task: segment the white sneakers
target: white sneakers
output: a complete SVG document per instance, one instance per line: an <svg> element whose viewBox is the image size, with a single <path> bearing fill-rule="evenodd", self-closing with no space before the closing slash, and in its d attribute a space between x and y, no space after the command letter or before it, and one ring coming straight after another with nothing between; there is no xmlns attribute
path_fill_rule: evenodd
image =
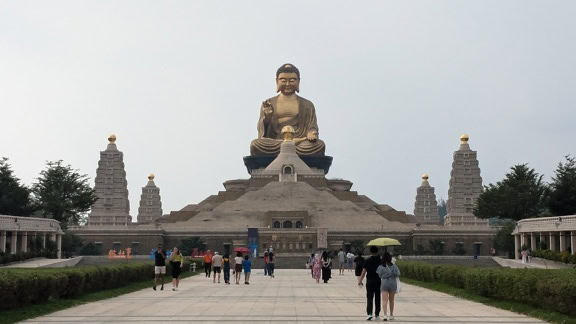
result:
<svg viewBox="0 0 576 324"><path fill-rule="evenodd" d="M368 314L366 320L368 321L372 320L373 316L370 314L369 316Z"/></svg>
<svg viewBox="0 0 576 324"><path fill-rule="evenodd" d="M386 315L383 316L383 321L391 321L395 319L393 315L388 316Z"/></svg>

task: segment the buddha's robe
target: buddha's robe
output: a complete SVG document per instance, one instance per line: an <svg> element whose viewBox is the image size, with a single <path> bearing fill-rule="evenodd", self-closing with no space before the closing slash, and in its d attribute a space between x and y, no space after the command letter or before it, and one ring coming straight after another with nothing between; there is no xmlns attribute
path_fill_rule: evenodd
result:
<svg viewBox="0 0 576 324"><path fill-rule="evenodd" d="M312 102L308 100L298 96L298 115L288 119L284 118L282 124L278 120L277 110L278 95L269 99L274 111L269 122L265 124L265 116L261 108L257 127L258 131L258 138L251 142L250 150L252 156L275 156L279 154L280 150L280 145L283 140L281 131L284 126L291 126L295 129L294 138L306 138L308 133L312 131L318 132L317 120L314 106ZM297 144L296 149L298 155L309 156L324 156L325 148L324 142L319 139L313 141L305 140Z"/></svg>

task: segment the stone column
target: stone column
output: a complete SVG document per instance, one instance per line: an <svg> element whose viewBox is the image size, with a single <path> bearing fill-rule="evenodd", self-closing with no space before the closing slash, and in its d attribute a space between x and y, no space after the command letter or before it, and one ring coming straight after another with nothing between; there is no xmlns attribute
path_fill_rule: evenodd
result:
<svg viewBox="0 0 576 324"><path fill-rule="evenodd" d="M570 231L570 247L572 250L572 255L576 255L576 231L572 231L571 233Z"/></svg>
<svg viewBox="0 0 576 324"><path fill-rule="evenodd" d="M566 251L566 238L564 234L565 233L561 231L560 233L559 231L560 239L560 252L562 252Z"/></svg>
<svg viewBox="0 0 576 324"><path fill-rule="evenodd" d="M549 246L549 250L553 251L557 250L556 249L555 232L549 232L549 239L550 243Z"/></svg>
<svg viewBox="0 0 576 324"><path fill-rule="evenodd" d="M530 246L531 250L533 251L537 249L536 235L535 233L531 233L530 242L531 243Z"/></svg>
<svg viewBox="0 0 576 324"><path fill-rule="evenodd" d="M45 233L40 234L42 235L42 249L45 249L46 247L46 238L47 234Z"/></svg>
<svg viewBox="0 0 576 324"><path fill-rule="evenodd" d="M526 243L526 234L522 233L520 233L520 249L522 249L522 248Z"/></svg>
<svg viewBox="0 0 576 324"><path fill-rule="evenodd" d="M540 238L540 242L538 248L540 248L540 244L543 242L545 242L545 236L543 232L540 232L539 234Z"/></svg>
<svg viewBox="0 0 576 324"><path fill-rule="evenodd" d="M62 237L62 235L58 235L60 234L56 235L57 243L57 258L60 259L61 259Z"/></svg>
<svg viewBox="0 0 576 324"><path fill-rule="evenodd" d="M22 231L22 239L21 252L25 253L26 252L28 251L28 232L24 231L23 233Z"/></svg>
<svg viewBox="0 0 576 324"><path fill-rule="evenodd" d="M6 251L6 238L7 232L5 231L0 231L0 251L3 253L7 252Z"/></svg>
<svg viewBox="0 0 576 324"><path fill-rule="evenodd" d="M520 255L519 250L521 245L520 244L520 235L514 235L514 239L515 247L514 251L515 259L519 259L520 257Z"/></svg>
<svg viewBox="0 0 576 324"><path fill-rule="evenodd" d="M18 233L18 232L14 230L12 230L11 233L11 254L16 254L17 252Z"/></svg>

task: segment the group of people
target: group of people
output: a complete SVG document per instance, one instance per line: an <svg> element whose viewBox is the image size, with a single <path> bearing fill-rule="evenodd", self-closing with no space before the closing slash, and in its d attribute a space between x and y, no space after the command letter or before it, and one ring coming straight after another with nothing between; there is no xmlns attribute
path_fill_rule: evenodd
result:
<svg viewBox="0 0 576 324"><path fill-rule="evenodd" d="M216 251L213 255L209 249L203 257L206 278L212 278L214 283L221 283L221 272L223 275L225 284L230 284L230 274L231 268L234 275L235 283L240 285L241 275L244 270L244 283L249 285L250 273L251 275L252 262L247 254L243 257L241 252L237 252L236 257L232 260L228 254L221 255ZM213 278L210 276L213 271Z"/></svg>
<svg viewBox="0 0 576 324"><path fill-rule="evenodd" d="M161 281L161 285L160 290L164 290L164 276L166 273L166 262L167 256L166 252L162 249L162 245L160 243L154 253L155 265L154 271L155 275L153 290L157 290L158 281ZM181 271L184 264L184 258L177 246L174 248L168 259L170 263L172 272L172 290L177 292L180 279Z"/></svg>
<svg viewBox="0 0 576 324"><path fill-rule="evenodd" d="M308 266L311 270L311 274L318 284L321 278L324 283L328 283L329 279L331 278L332 260L329 255L328 251L323 251L322 254L316 253L311 255L307 263Z"/></svg>

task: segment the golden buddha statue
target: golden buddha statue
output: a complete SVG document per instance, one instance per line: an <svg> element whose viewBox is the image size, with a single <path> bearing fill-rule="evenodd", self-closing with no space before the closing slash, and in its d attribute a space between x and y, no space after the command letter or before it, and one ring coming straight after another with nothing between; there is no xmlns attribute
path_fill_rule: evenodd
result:
<svg viewBox="0 0 576 324"><path fill-rule="evenodd" d="M276 79L278 95L262 102L258 124L258 138L252 141L250 149L252 156L275 156L279 154L283 136L281 130L286 126L290 126L294 129L293 140L296 145L297 154L304 156L324 156L325 144L318 137L318 129L315 109L313 103L297 95L299 91L300 72L293 64L284 64L277 70Z"/></svg>

